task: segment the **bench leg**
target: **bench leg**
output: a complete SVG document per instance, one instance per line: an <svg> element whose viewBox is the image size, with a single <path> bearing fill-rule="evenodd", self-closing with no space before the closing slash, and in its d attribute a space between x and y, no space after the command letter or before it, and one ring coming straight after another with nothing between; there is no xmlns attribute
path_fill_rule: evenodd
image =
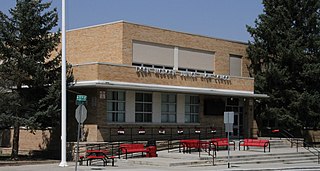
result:
<svg viewBox="0 0 320 171"><path fill-rule="evenodd" d="M270 151L270 143L268 144L269 148L269 153Z"/></svg>
<svg viewBox="0 0 320 171"><path fill-rule="evenodd" d="M120 160L120 147L118 150L118 157Z"/></svg>
<svg viewBox="0 0 320 171"><path fill-rule="evenodd" d="M79 163L79 165L83 165L83 159L82 158L78 161Z"/></svg>

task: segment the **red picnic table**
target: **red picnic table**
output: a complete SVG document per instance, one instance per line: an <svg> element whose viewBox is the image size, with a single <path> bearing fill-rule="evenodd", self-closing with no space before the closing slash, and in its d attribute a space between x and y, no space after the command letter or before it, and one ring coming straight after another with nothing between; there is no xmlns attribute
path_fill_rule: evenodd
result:
<svg viewBox="0 0 320 171"><path fill-rule="evenodd" d="M114 166L114 160L115 156L109 156L109 151L107 150L86 150L86 155L84 156L80 156L81 164L83 159L84 160L88 161L87 162L87 166L92 164L92 160L101 160L103 161L103 165L106 166L109 159L110 160L112 161L112 166Z"/></svg>

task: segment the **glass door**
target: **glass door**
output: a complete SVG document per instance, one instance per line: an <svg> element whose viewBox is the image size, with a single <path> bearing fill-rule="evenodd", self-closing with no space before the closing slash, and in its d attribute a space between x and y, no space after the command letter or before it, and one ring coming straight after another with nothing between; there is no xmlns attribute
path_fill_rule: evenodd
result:
<svg viewBox="0 0 320 171"><path fill-rule="evenodd" d="M243 107L241 106L238 98L228 98L227 100L226 111L232 111L234 112L234 116L233 133L231 135L232 138L241 138L243 135Z"/></svg>

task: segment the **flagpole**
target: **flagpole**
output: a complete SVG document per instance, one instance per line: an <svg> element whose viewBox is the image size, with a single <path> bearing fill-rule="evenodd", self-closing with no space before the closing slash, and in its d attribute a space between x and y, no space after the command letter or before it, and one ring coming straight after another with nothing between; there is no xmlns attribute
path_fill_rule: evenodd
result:
<svg viewBox="0 0 320 171"><path fill-rule="evenodd" d="M66 160L66 41L65 18L65 0L62 0L62 45L62 64L61 85L62 86L61 93L62 98L61 100L61 104L62 108L61 113L61 162L59 165L60 167L64 167L68 166Z"/></svg>

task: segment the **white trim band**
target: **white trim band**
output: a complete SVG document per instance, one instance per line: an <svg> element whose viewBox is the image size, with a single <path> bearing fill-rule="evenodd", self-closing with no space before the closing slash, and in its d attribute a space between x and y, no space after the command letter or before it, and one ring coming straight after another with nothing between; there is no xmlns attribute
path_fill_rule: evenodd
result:
<svg viewBox="0 0 320 171"><path fill-rule="evenodd" d="M78 88L85 87L92 87L113 88L125 89L134 90L159 91L162 92L177 92L181 93L202 94L214 95L225 96L244 97L261 98L268 98L269 96L265 94L254 94L254 92L250 91L229 90L225 89L221 89L199 88L194 87L176 86L163 85L153 84L146 84L138 83L120 82L116 81L100 80L95 80L91 81L80 81L75 83L72 87Z"/></svg>

